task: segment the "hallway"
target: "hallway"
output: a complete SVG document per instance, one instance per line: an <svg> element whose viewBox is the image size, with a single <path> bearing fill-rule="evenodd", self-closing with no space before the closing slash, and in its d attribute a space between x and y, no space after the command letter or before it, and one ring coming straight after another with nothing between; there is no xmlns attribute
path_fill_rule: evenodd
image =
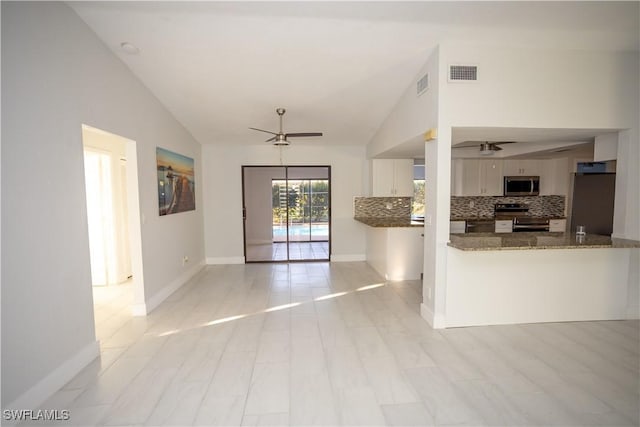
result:
<svg viewBox="0 0 640 427"><path fill-rule="evenodd" d="M639 321L625 321L537 324L432 330L418 314L422 298L420 282L385 283L366 263L303 263L212 266L175 293L146 318L129 318L112 333L102 331L101 356L41 407L70 410L72 425L432 425L436 424L501 425L638 425Z"/></svg>

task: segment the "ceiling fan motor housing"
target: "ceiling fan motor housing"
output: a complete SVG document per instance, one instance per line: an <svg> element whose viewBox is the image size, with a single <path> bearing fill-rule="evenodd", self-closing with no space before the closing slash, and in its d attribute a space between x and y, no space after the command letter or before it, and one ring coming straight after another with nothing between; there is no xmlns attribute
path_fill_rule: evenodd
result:
<svg viewBox="0 0 640 427"><path fill-rule="evenodd" d="M277 135L276 135L274 140L273 145L284 146L286 146L290 144L290 142L286 139L286 135L285 135L281 133Z"/></svg>

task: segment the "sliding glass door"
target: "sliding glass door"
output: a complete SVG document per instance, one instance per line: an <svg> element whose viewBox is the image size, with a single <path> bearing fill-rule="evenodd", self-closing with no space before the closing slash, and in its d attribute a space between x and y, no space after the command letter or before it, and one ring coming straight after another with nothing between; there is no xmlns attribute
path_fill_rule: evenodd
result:
<svg viewBox="0 0 640 427"><path fill-rule="evenodd" d="M330 166L243 166L243 186L245 245L245 261L250 262L329 260L330 250Z"/></svg>

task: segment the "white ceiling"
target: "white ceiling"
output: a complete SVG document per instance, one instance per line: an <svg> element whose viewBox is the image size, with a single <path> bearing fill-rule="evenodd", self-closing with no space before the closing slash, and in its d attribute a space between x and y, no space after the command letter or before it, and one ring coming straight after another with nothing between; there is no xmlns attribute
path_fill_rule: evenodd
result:
<svg viewBox="0 0 640 427"><path fill-rule="evenodd" d="M639 50L638 2L260 2L90 2L68 2L78 14L193 135L201 144L261 144L269 135L249 130L249 126L277 131L276 107L285 107L284 132L324 132L324 137L295 139L294 144L367 144L438 43L446 41L471 42L478 44L580 49ZM122 52L121 42L133 43L141 51L134 55Z"/></svg>

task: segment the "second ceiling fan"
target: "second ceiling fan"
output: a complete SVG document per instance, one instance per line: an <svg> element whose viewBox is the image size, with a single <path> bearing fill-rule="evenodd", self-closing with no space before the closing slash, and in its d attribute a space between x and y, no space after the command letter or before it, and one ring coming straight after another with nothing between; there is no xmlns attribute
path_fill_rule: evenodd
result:
<svg viewBox="0 0 640 427"><path fill-rule="evenodd" d="M498 145L514 143L517 141L499 141L495 142L483 141L465 141L462 143L452 148L458 149L462 148L466 148L479 147L481 155L493 155L496 151L500 151L503 149Z"/></svg>
<svg viewBox="0 0 640 427"><path fill-rule="evenodd" d="M273 142L274 145L279 146L283 146L291 144L290 143L287 138L296 137L306 137L323 136L323 132L306 132L288 133L284 133L282 124L283 120L283 116L286 111L284 108L277 108L276 113L278 114L280 123L279 132L274 132L262 129L250 127L248 128L250 129L267 133L274 135L273 137L265 141L268 142Z"/></svg>

